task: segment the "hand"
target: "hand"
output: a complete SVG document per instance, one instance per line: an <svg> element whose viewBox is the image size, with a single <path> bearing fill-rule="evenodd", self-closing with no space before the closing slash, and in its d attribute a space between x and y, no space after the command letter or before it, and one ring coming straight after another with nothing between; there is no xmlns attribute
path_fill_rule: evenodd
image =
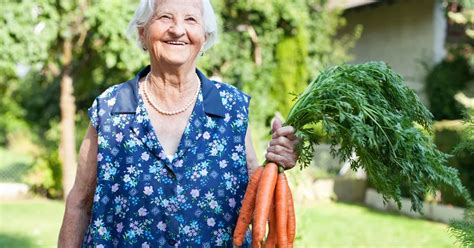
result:
<svg viewBox="0 0 474 248"><path fill-rule="evenodd" d="M295 147L299 140L295 134L295 130L292 126L288 126L282 127L282 123L281 119L276 115L272 123L272 138L267 149L267 152L265 156L267 161L270 161L282 166L286 169L290 169L294 167L298 158L298 156L295 151Z"/></svg>

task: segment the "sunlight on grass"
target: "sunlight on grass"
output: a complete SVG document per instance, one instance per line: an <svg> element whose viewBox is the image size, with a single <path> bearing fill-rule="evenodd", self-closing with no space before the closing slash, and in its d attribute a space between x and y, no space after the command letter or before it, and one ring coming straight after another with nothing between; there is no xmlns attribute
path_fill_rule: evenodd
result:
<svg viewBox="0 0 474 248"><path fill-rule="evenodd" d="M447 226L443 224L375 211L362 206L337 203L328 203L310 206L297 206L297 236L295 247L401 247L454 247L454 240L447 231ZM0 202L0 247L19 248L39 247L43 248L56 247L57 238L64 209L63 203L59 201L50 201L38 199L18 201Z"/></svg>
<svg viewBox="0 0 474 248"><path fill-rule="evenodd" d="M0 202L0 247L28 248L31 247L56 247L57 238L64 209L63 203L59 201L53 201L36 199L34 200L11 201L5 202Z"/></svg>
<svg viewBox="0 0 474 248"><path fill-rule="evenodd" d="M372 210L362 206L338 203L338 204L327 203L329 204L319 204L312 207L297 207L297 214L298 226L295 247L405 247L454 247L455 240L448 234L447 225L429 221L409 218L408 217Z"/></svg>

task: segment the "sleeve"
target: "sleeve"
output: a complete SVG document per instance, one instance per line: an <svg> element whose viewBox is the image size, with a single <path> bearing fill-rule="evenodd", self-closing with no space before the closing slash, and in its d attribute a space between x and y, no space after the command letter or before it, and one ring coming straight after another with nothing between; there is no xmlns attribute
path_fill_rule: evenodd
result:
<svg viewBox="0 0 474 248"><path fill-rule="evenodd" d="M96 98L93 103L91 107L88 110L88 114L90 121L91 125L98 131L99 123L99 109L98 98Z"/></svg>

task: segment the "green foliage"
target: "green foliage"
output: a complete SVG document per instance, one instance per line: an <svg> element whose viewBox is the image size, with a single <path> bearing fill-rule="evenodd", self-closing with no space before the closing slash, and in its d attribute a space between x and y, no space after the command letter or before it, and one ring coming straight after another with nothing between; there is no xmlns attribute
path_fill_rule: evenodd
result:
<svg viewBox="0 0 474 248"><path fill-rule="evenodd" d="M474 161L474 150L469 150L468 140L465 134L469 133L469 129L465 129L460 126L460 128L443 128L445 129L437 128L434 139L434 140L440 150L444 152L452 153L454 155L448 159L449 166L457 169L462 183L473 196L474 194L474 171L472 168ZM446 204L450 204L462 207L467 207L467 202L450 188L442 187L440 188L442 199L442 203Z"/></svg>
<svg viewBox="0 0 474 248"><path fill-rule="evenodd" d="M421 211L424 194L428 192L433 193L441 185L448 185L459 195L469 200L469 194L459 181L457 169L446 166L449 156L437 150L431 138L423 133L415 124L416 123L431 131L432 115L421 103L415 93L405 85L402 78L382 62L369 62L361 65L346 65L333 67L323 72L310 84L300 96L290 112L286 123L296 128L298 136L304 141L300 143L300 162L304 166L311 162L313 151L313 144L320 142L320 137L306 124L315 124L321 122L330 143L333 155L345 161L350 160L352 170L365 169L371 182L384 196L385 200L392 198L401 208L401 183L407 183L413 211ZM351 160L352 151L356 153L359 158Z"/></svg>
<svg viewBox="0 0 474 248"><path fill-rule="evenodd" d="M463 247L469 248L474 247L474 207L469 207L471 208L466 209L465 215L463 220L457 221L452 221L450 224L449 230L454 237L456 238L457 242L457 244Z"/></svg>
<svg viewBox="0 0 474 248"><path fill-rule="evenodd" d="M23 179L24 182L30 186L32 191L46 197L51 198L58 199L63 196L62 187L62 167L59 158L58 150L56 146L59 142L60 137L59 134L59 128L58 124L53 123L51 128L45 134L42 144L44 145L35 157L30 170L26 174Z"/></svg>
<svg viewBox="0 0 474 248"><path fill-rule="evenodd" d="M459 154L463 152L467 152L473 154L474 156L474 109L467 109L466 112L464 127L464 132L462 136L461 143L455 148L454 153Z"/></svg>
<svg viewBox="0 0 474 248"><path fill-rule="evenodd" d="M53 198L61 198L62 194L61 175L61 167L56 151L52 154L48 154L44 157L38 157L33 166L29 171L25 177L24 182L30 186L32 191L46 197Z"/></svg>
<svg viewBox="0 0 474 248"><path fill-rule="evenodd" d="M437 120L448 119L459 119L462 117L462 113L464 109L462 105L455 100L454 95L465 88L467 86L467 82L473 78L474 76L470 70L470 66L465 58L460 55L452 60L444 60L433 68L426 78L426 91L429 101L430 110Z"/></svg>
<svg viewBox="0 0 474 248"><path fill-rule="evenodd" d="M277 108L283 115L287 115L295 95L303 90L307 86L308 76L308 68L307 64L308 50L308 40L304 30L300 29L295 36L285 37L276 45L276 59L275 82L272 86L272 91L273 97L277 103Z"/></svg>
<svg viewBox="0 0 474 248"><path fill-rule="evenodd" d="M12 102L4 108L0 108L0 117L12 112L17 119L25 119L37 133L46 132L52 119L59 120L59 81L64 69L64 45L66 40L72 40L73 45L72 50L73 64L68 69L74 80L75 95L79 109L83 110L90 106L93 98L109 86L126 80L132 76L136 71L146 63L146 55L137 48L134 43L129 41L125 35L128 19L123 17L131 17L135 7L135 0L121 1L106 0L102 1L70 0L61 1L45 0L38 1L21 1L4 3L2 7L5 14L0 17L0 22L4 24L0 32L3 44L0 48L0 91L13 97ZM27 74L18 73L18 68L23 68ZM9 101L7 97L2 97L2 101Z"/></svg>
<svg viewBox="0 0 474 248"><path fill-rule="evenodd" d="M41 149L30 172L26 178L27 182L40 193L53 197L61 196L61 173L58 158L59 136L53 139L45 138L44 133L58 133L57 126L60 120L59 103L60 88L59 83L64 72L70 74L74 81L75 98L79 116L79 130L87 126L86 110L98 94L111 85L127 80L141 67L146 63L146 55L124 36L128 18L132 16L136 2L131 0L125 1L106 0L102 1L74 0L57 1L51 0L41 0L37 1L13 1L1 4L5 15L0 16L0 22L5 28L0 29L0 33L3 43L0 47L0 92L2 96L0 110L0 137L8 137L7 134L22 127L22 131L31 130L34 135L33 140ZM67 42L72 44L71 51L72 63L67 62ZM8 139L2 138L1 144L8 145Z"/></svg>
<svg viewBox="0 0 474 248"><path fill-rule="evenodd" d="M464 219L459 221L454 221L450 223L450 230L451 234L456 238L458 244L463 247L474 247L474 206L472 205L467 208L465 212ZM462 142L457 145L454 151L457 156L466 152L474 156L474 109L469 109L466 113L465 125L464 134L462 137ZM467 165L467 173L470 173L470 178L466 178L470 184L472 193L474 190L474 173L472 169L472 164L470 164L470 169Z"/></svg>

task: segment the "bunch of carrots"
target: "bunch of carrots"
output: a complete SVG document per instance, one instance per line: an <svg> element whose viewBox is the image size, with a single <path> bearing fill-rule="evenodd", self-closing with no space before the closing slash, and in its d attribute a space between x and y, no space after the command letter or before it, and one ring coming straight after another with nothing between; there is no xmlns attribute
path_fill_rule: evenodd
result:
<svg viewBox="0 0 474 248"><path fill-rule="evenodd" d="M295 235L296 221L292 194L283 168L271 162L265 165L257 168L249 181L243 201L233 238L233 244L238 247L242 246L246 230L252 221L252 247L262 247L262 242L264 242L264 247L293 247ZM268 221L269 230L266 239L265 238L267 223Z"/></svg>
<svg viewBox="0 0 474 248"><path fill-rule="evenodd" d="M458 170L447 165L449 155L438 150L429 135L423 132L419 126L432 133L432 115L415 94L404 82L402 77L396 73L384 62L368 62L363 64L335 66L321 72L297 98L289 113L285 125L293 126L300 141L294 150L299 155L298 162L302 168L309 166L313 158L315 145L323 141L331 145L331 154L343 161L349 161L353 170L364 169L373 186L387 199L394 199L401 209L400 185L404 182L410 182L409 192L413 210L420 212L423 208L422 196L437 189L441 186L452 188L457 195L463 197L467 202L472 203L469 193L460 180ZM263 242L266 247L291 247L295 236L295 218L292 196L283 169L270 162L255 171L247 187L233 239L234 245L241 246L248 226L252 221L252 247L261 247ZM269 232L265 240L267 220L269 224ZM322 134L316 127L322 126ZM358 156L352 159L354 153Z"/></svg>

